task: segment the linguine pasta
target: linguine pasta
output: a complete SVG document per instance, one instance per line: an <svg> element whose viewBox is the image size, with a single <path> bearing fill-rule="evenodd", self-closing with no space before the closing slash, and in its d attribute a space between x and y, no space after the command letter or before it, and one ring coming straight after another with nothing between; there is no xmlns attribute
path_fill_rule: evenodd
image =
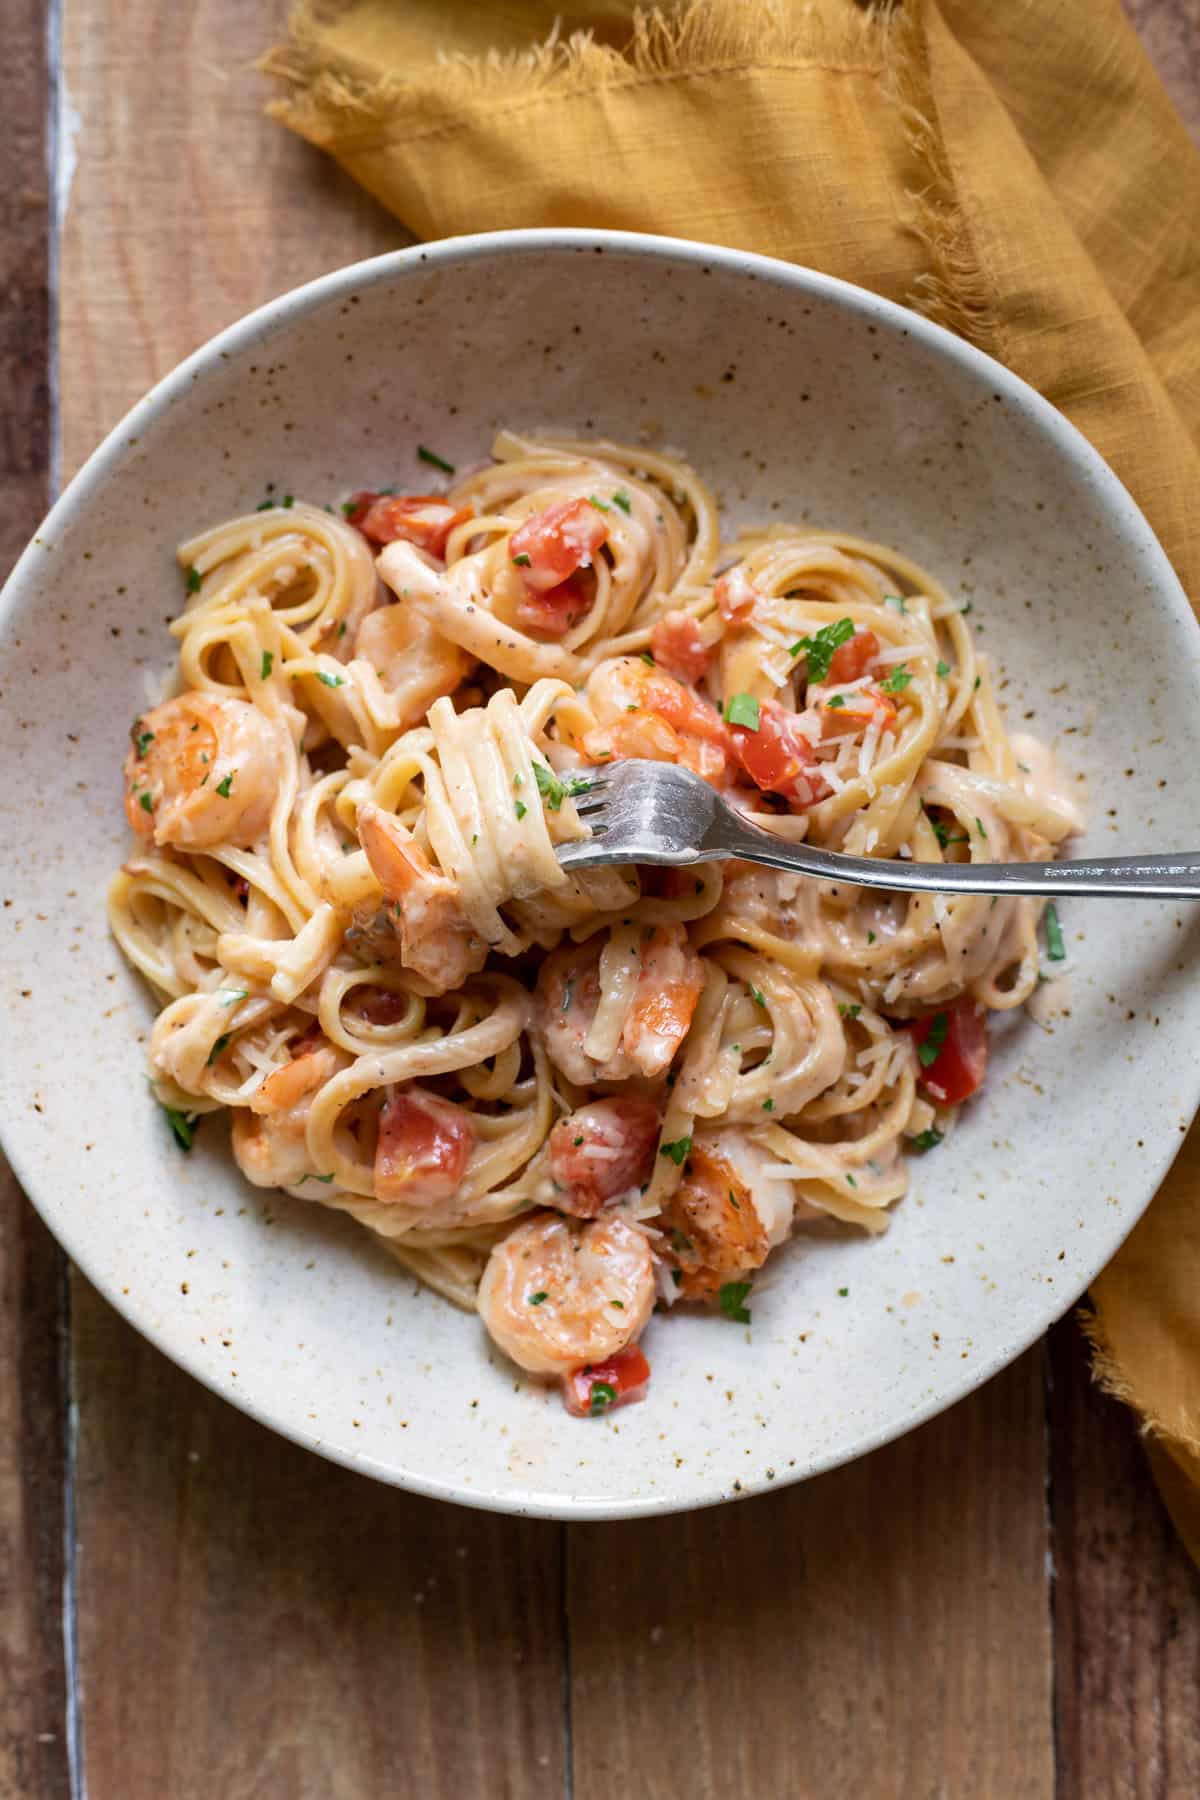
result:
<svg viewBox="0 0 1200 1800"><path fill-rule="evenodd" d="M501 433L489 464L437 495L358 494L338 510L282 499L181 545L188 600L171 628L179 647L177 691L133 723L125 806L138 842L109 889L111 930L161 1002L149 1045L154 1089L185 1145L200 1114L230 1110L235 1158L249 1181L353 1214L415 1275L482 1319L501 1348L535 1376L561 1378L571 1410L595 1413L642 1393L649 1370L637 1342L651 1312L694 1300L747 1320L756 1273L797 1226L826 1218L876 1233L906 1188L910 1153L934 1149L985 1073L988 1013L1021 1007L1039 982L1039 902L853 890L741 864L565 873L556 848L588 834L576 806L594 767L623 756L682 761L776 834L871 856L937 861L1047 859L1082 821L1070 787L1045 747L1008 733L962 605L900 552L835 531L780 525L722 544L714 497L683 460L641 448Z"/></svg>

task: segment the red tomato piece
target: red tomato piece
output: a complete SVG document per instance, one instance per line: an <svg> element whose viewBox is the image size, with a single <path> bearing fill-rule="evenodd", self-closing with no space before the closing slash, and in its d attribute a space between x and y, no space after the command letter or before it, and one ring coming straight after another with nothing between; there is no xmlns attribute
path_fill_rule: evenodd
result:
<svg viewBox="0 0 1200 1800"><path fill-rule="evenodd" d="M741 568L734 568L717 580L713 590L718 609L723 619L730 624L744 624L751 616L756 600L761 597Z"/></svg>
<svg viewBox="0 0 1200 1800"><path fill-rule="evenodd" d="M448 536L455 526L472 517L471 509L455 509L444 497L436 495L385 496L364 491L353 495L347 517L371 543L381 545L402 539L439 558L444 557Z"/></svg>
<svg viewBox="0 0 1200 1800"><path fill-rule="evenodd" d="M945 1104L956 1104L970 1097L982 1084L986 1070L988 1054L985 1012L970 999L962 999L949 1008L938 1011L915 1022L911 1028L913 1040L918 1049L930 1042L939 1047L933 1060L919 1069L919 1081L935 1099Z"/></svg>
<svg viewBox="0 0 1200 1800"><path fill-rule="evenodd" d="M648 1180L653 1170L660 1125L658 1111L650 1100L636 1096L622 1096L593 1102L560 1119L550 1132L550 1173L560 1193L554 1204L578 1217L591 1218L609 1201Z"/></svg>
<svg viewBox="0 0 1200 1800"><path fill-rule="evenodd" d="M518 625L550 637L561 637L589 611L594 595L589 590L584 579L577 573L554 587L541 590L524 587L515 609L515 620Z"/></svg>
<svg viewBox="0 0 1200 1800"><path fill-rule="evenodd" d="M829 685L852 682L865 674L868 666L879 653L879 643L875 634L868 629L861 629L834 651L826 680Z"/></svg>
<svg viewBox="0 0 1200 1800"><path fill-rule="evenodd" d="M875 719L879 718L881 734L895 724L897 713L895 706L878 688L857 689L841 697L844 703L837 707L831 706L829 698L819 707L822 740L851 732L864 733Z"/></svg>
<svg viewBox="0 0 1200 1800"><path fill-rule="evenodd" d="M731 732L714 705L694 690L664 672L655 670L648 673L642 688L642 705L681 733L695 737L728 751L732 749Z"/></svg>
<svg viewBox="0 0 1200 1800"><path fill-rule="evenodd" d="M634 1344L603 1362L587 1366L561 1378L564 1406L575 1417L598 1416L619 1406L638 1402L644 1398L650 1376L650 1367L639 1346Z"/></svg>
<svg viewBox="0 0 1200 1800"><path fill-rule="evenodd" d="M776 701L766 700L760 704L758 729L753 731L745 727L732 727L732 735L740 763L753 782L762 790L777 793L802 810L825 798L831 791L820 771L812 744L795 726L795 716Z"/></svg>
<svg viewBox="0 0 1200 1800"><path fill-rule="evenodd" d="M537 593L555 588L578 570L589 566L609 535L602 512L585 499L559 503L526 519L510 536L508 549L511 562L527 588Z"/></svg>
<svg viewBox="0 0 1200 1800"><path fill-rule="evenodd" d="M657 662L684 680L695 681L703 678L709 666L710 654L702 636L698 622L692 615L680 610L672 610L656 623L651 632L651 650Z"/></svg>
<svg viewBox="0 0 1200 1800"><path fill-rule="evenodd" d="M468 1113L461 1107L419 1087L413 1086L395 1093L381 1108L374 1168L376 1198L382 1201L429 1202L450 1198L461 1184L474 1140L474 1130Z"/></svg>

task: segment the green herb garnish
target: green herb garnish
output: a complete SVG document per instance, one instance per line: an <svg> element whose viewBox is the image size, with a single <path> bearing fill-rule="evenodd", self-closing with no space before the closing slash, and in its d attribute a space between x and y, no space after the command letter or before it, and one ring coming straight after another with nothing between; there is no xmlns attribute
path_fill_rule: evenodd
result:
<svg viewBox="0 0 1200 1800"><path fill-rule="evenodd" d="M767 1004L763 995L757 988L750 986L748 991L751 999L756 1005L765 1010L767 1009Z"/></svg>
<svg viewBox="0 0 1200 1800"><path fill-rule="evenodd" d="M1063 961L1066 956L1065 945L1055 903L1050 903L1045 910L1044 916L1048 957L1050 961Z"/></svg>
<svg viewBox="0 0 1200 1800"><path fill-rule="evenodd" d="M332 690L344 685L344 678L339 675L333 675L323 670L317 670L317 679Z"/></svg>
<svg viewBox="0 0 1200 1800"><path fill-rule="evenodd" d="M213 1064L229 1044L231 1037L227 1034L222 1034L215 1041L207 1059L207 1065Z"/></svg>
<svg viewBox="0 0 1200 1800"><path fill-rule="evenodd" d="M531 564L531 557L526 553L522 552L512 556L511 560L514 565L522 567L529 567Z"/></svg>
<svg viewBox="0 0 1200 1800"><path fill-rule="evenodd" d="M180 1148L185 1151L190 1151L194 1140L196 1115L186 1115L177 1109L164 1105L163 1108L172 1132Z"/></svg>
<svg viewBox="0 0 1200 1800"><path fill-rule="evenodd" d="M631 503L628 495L623 490L619 490L612 495L612 503L618 507L628 516L631 512Z"/></svg>
<svg viewBox="0 0 1200 1800"><path fill-rule="evenodd" d="M598 510L605 513L611 511L611 506L594 495L587 496L588 503Z"/></svg>
<svg viewBox="0 0 1200 1800"><path fill-rule="evenodd" d="M920 1153L925 1153L935 1148L944 1141L944 1135L936 1129L931 1127L912 1137L907 1140L909 1148Z"/></svg>
<svg viewBox="0 0 1200 1800"><path fill-rule="evenodd" d="M417 446L417 455L419 460L448 474L454 474L456 466L422 444Z"/></svg>
<svg viewBox="0 0 1200 1800"><path fill-rule="evenodd" d="M824 702L826 709L837 709L844 708L846 704L846 696L842 694L838 694L831 697Z"/></svg>
<svg viewBox="0 0 1200 1800"><path fill-rule="evenodd" d="M845 1003L839 1003L838 1009L841 1016L845 1019L855 1019L859 1017L862 1011L862 1007L860 1003L847 1004Z"/></svg>
<svg viewBox="0 0 1200 1800"><path fill-rule="evenodd" d="M617 1388L608 1382L594 1382L590 1390L589 1411L591 1416L599 1416L609 1409L617 1400Z"/></svg>
<svg viewBox="0 0 1200 1800"><path fill-rule="evenodd" d="M199 572L193 565L186 570L186 592L191 593L199 592L202 584L202 579Z"/></svg>
<svg viewBox="0 0 1200 1800"><path fill-rule="evenodd" d="M527 806L521 801L515 802L515 810L516 818L520 821L525 817L528 810Z"/></svg>
<svg viewBox="0 0 1200 1800"><path fill-rule="evenodd" d="M217 793L223 797L229 798L233 781L236 771L230 771L216 786Z"/></svg>
<svg viewBox="0 0 1200 1800"><path fill-rule="evenodd" d="M889 677L880 683L880 691L889 694L903 692L908 686L913 678L905 663L901 663L896 665Z"/></svg>
<svg viewBox="0 0 1200 1800"><path fill-rule="evenodd" d="M153 813L153 801L149 791L144 791L140 796L140 804L142 809L148 813Z"/></svg>
<svg viewBox="0 0 1200 1800"><path fill-rule="evenodd" d="M944 679L951 673L949 663L944 660L939 660L936 666L936 673L939 678Z"/></svg>
<svg viewBox="0 0 1200 1800"><path fill-rule="evenodd" d="M836 622L820 628L814 636L806 636L792 646L789 653L794 657L805 654L807 658L807 674L810 682L819 683L828 675L833 656L837 649L852 638L855 632L853 619L844 618Z"/></svg>
<svg viewBox="0 0 1200 1800"><path fill-rule="evenodd" d="M540 1306L548 1297L547 1291L541 1290L528 1296L528 1303L532 1306Z"/></svg>
<svg viewBox="0 0 1200 1800"><path fill-rule="evenodd" d="M693 1138L689 1135L661 1145L659 1153L673 1161L677 1166L681 1166L691 1150Z"/></svg>
<svg viewBox="0 0 1200 1800"><path fill-rule="evenodd" d="M720 1287L718 1297L721 1310L730 1321L747 1324L751 1322L751 1313L745 1302L751 1292L752 1284L748 1282L733 1282L724 1284Z"/></svg>
<svg viewBox="0 0 1200 1800"><path fill-rule="evenodd" d="M739 692L730 699L726 707L726 719L729 724L742 726L756 732L759 728L760 716L759 701L748 693Z"/></svg>
<svg viewBox="0 0 1200 1800"><path fill-rule="evenodd" d="M264 650L261 655L260 672L260 679L265 681L271 674L273 666L274 656L270 650Z"/></svg>
<svg viewBox="0 0 1200 1800"><path fill-rule="evenodd" d="M936 1061L946 1040L949 1018L948 1013L940 1012L934 1015L929 1032L918 1048L919 1059L923 1067L928 1068Z"/></svg>

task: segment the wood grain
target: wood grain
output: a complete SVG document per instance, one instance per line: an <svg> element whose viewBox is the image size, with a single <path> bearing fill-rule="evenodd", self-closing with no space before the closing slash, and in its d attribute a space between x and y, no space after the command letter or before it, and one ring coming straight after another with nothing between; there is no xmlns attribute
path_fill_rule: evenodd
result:
<svg viewBox="0 0 1200 1800"><path fill-rule="evenodd" d="M916 1795L1042 1800L1053 1792L1048 1584L1045 1551L1042 1358L1035 1350L963 1404L905 1439L844 1470L749 1504L628 1527L570 1527L568 1570L576 1800L607 1800L625 1776L645 1800L761 1794L800 1800L907 1800Z"/></svg>
<svg viewBox="0 0 1200 1800"><path fill-rule="evenodd" d="M1056 1716L1060 1794L1076 1800L1176 1800L1200 1794L1200 1580L1170 1523L1125 1409L1102 1393L1090 1378L1086 1348L1077 1324L1067 1319L1052 1331L1048 1340L1051 1381L1049 1403L1055 1580Z"/></svg>
<svg viewBox="0 0 1200 1800"><path fill-rule="evenodd" d="M564 1792L560 1529L420 1500L351 1474L277 1438L204 1390L154 1351L78 1280L75 1349L80 1405L77 1487L80 1543L79 1630L89 1800L353 1800L402 1792L449 1800L484 1794L543 1799Z"/></svg>
<svg viewBox="0 0 1200 1800"><path fill-rule="evenodd" d="M56 1800L69 1792L62 1617L65 1440L61 1386L61 1257L0 1159L0 1792L9 1800ZM24 0L7 10L5 56L0 62L0 292L0 572L6 573L48 503L50 303L46 124L48 105L42 8L35 0Z"/></svg>

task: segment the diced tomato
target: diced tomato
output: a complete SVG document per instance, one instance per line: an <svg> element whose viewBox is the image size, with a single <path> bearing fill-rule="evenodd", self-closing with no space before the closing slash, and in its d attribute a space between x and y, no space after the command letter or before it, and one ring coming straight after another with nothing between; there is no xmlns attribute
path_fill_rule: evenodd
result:
<svg viewBox="0 0 1200 1800"><path fill-rule="evenodd" d="M861 629L834 651L830 664L827 679L829 684L847 683L858 679L865 674L868 666L879 653L879 643L875 633L867 629Z"/></svg>
<svg viewBox="0 0 1200 1800"><path fill-rule="evenodd" d="M634 1344L603 1362L587 1366L562 1378L563 1401L568 1412L577 1417L598 1416L619 1406L638 1402L644 1398L650 1376L650 1367L639 1346Z"/></svg>
<svg viewBox="0 0 1200 1800"><path fill-rule="evenodd" d="M832 694L819 708L822 740L852 732L865 732L878 717L881 732L888 730L896 723L897 711L891 700L876 687L856 690L841 697L843 705L832 707L829 700L840 697Z"/></svg>
<svg viewBox="0 0 1200 1800"><path fill-rule="evenodd" d="M919 1081L935 1099L945 1104L956 1104L968 1098L980 1087L986 1071L988 1052L985 1012L971 1000L964 999L913 1023L911 1030L918 1051L934 1034L934 1042L942 1038L936 1057L928 1066L919 1067Z"/></svg>
<svg viewBox="0 0 1200 1800"><path fill-rule="evenodd" d="M657 662L684 680L695 681L704 677L709 665L710 653L704 642L697 619L682 610L672 610L656 623L651 632L651 650Z"/></svg>
<svg viewBox="0 0 1200 1800"><path fill-rule="evenodd" d="M542 590L524 587L515 608L515 621L519 625L548 637L561 637L590 610L594 594L580 574L576 573L554 587Z"/></svg>
<svg viewBox="0 0 1200 1800"><path fill-rule="evenodd" d="M608 531L602 512L588 501L583 499L562 502L528 518L511 534L508 547L511 562L526 587L538 593L555 588L578 570L590 566L597 552L607 539Z"/></svg>
<svg viewBox="0 0 1200 1800"><path fill-rule="evenodd" d="M749 619L756 601L761 597L741 568L735 568L717 580L713 591L719 612L726 622L732 624L743 624Z"/></svg>
<svg viewBox="0 0 1200 1800"><path fill-rule="evenodd" d="M658 1110L650 1100L636 1096L622 1096L593 1102L560 1119L551 1131L549 1157L552 1178L560 1192L554 1204L578 1217L590 1218L598 1214L605 1203L648 1180L653 1169L660 1125Z"/></svg>
<svg viewBox="0 0 1200 1800"><path fill-rule="evenodd" d="M795 726L796 716L776 701L766 700L760 704L758 729L753 731L745 727L732 727L732 735L741 766L760 789L781 795L798 808L804 809L827 797L831 790L820 771L812 744Z"/></svg>
<svg viewBox="0 0 1200 1800"><path fill-rule="evenodd" d="M416 1086L396 1092L384 1105L380 1113L374 1169L376 1198L382 1201L431 1202L449 1198L460 1186L474 1140L474 1129L465 1109Z"/></svg>
<svg viewBox="0 0 1200 1800"><path fill-rule="evenodd" d="M664 672L650 671L642 686L642 705L681 733L697 737L724 750L731 750L733 746L729 728L714 705L694 690Z"/></svg>
<svg viewBox="0 0 1200 1800"><path fill-rule="evenodd" d="M449 534L456 525L472 517L471 509L457 509L439 495L388 496L360 490L347 504L346 518L371 542L380 545L402 539L439 558L444 556Z"/></svg>

